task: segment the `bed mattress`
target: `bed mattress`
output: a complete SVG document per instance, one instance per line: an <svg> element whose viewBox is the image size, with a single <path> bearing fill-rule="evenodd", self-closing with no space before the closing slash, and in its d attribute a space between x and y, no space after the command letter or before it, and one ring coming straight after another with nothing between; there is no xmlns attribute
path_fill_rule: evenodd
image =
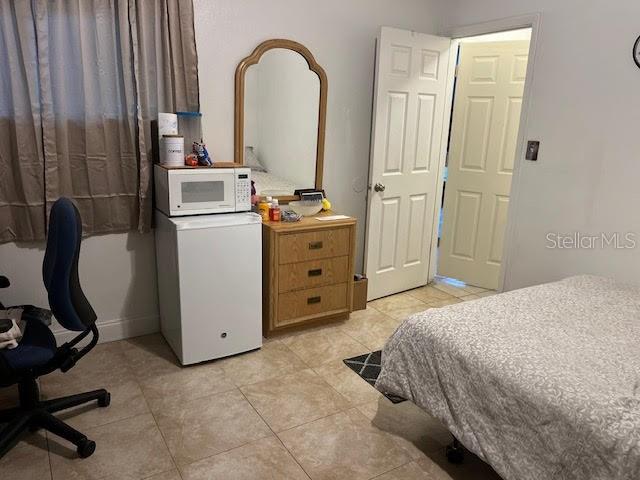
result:
<svg viewBox="0 0 640 480"><path fill-rule="evenodd" d="M266 172L252 171L251 176L252 180L255 182L256 194L262 196L286 196L293 195L296 188L294 183L286 179Z"/></svg>
<svg viewBox="0 0 640 480"><path fill-rule="evenodd" d="M612 280L591 276L578 276L555 282L423 312L411 317L398 328L383 350L383 368L376 385L379 390L409 399L442 421L465 446L486 461L506 480L551 479L640 480L640 288L618 284Z"/></svg>

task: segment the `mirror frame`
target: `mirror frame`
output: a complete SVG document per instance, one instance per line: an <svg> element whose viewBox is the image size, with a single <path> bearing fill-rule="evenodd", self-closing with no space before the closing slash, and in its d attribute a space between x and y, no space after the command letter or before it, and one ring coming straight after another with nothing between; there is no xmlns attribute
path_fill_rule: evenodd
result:
<svg viewBox="0 0 640 480"><path fill-rule="evenodd" d="M326 72L316 61L312 53L303 45L292 40L284 39L272 39L263 42L257 46L251 54L243 59L238 65L235 72L235 106L234 129L234 161L238 164L244 165L244 112L245 78L247 68L259 62L263 54L270 50L280 48L294 51L301 55L306 61L310 70L318 75L320 84L316 157L315 190L322 190L326 118L328 82ZM281 201L289 201L299 199L295 194L290 196L276 196Z"/></svg>

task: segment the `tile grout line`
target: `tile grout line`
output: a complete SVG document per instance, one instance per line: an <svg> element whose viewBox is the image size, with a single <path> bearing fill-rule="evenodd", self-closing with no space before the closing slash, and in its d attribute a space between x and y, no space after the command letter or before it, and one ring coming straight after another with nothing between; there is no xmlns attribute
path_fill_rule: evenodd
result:
<svg viewBox="0 0 640 480"><path fill-rule="evenodd" d="M410 460L410 461L398 466L386 471L379 474L374 475L373 477L370 477L366 480L374 480L379 478L389 473L391 473L412 463L416 463L414 459Z"/></svg>
<svg viewBox="0 0 640 480"><path fill-rule="evenodd" d="M329 385L332 389L347 400L347 402L350 406L347 408L336 413L346 412L346 411L363 406L375 400L369 400L361 402L353 402L350 400L343 394L325 380L319 373L312 369L317 375L321 377L323 381ZM362 379L357 373L350 369L345 365L345 367L353 374L357 376ZM382 395L384 395L374 388L375 387L370 387L372 388ZM330 415L325 416L321 418L325 418ZM363 380L364 384L366 382ZM291 428L296 428L295 426Z"/></svg>
<svg viewBox="0 0 640 480"><path fill-rule="evenodd" d="M327 418L341 413L345 413L350 410L356 409L359 407L351 405L345 409L340 410L314 419L300 424L292 427L287 428L278 432L274 432L277 436L281 434L303 426L306 426L317 421L326 419Z"/></svg>
<svg viewBox="0 0 640 480"><path fill-rule="evenodd" d="M207 459L229 452L269 437L263 437L258 439L247 442L218 452L195 460L184 465L186 467ZM154 421L160 433L164 443L169 453L175 468L181 479L182 475L181 469L176 462L170 449L169 448L163 433L158 424L154 413L151 412ZM211 396L229 392L235 390L239 392L255 412L255 408L248 400L238 386L224 392L217 392L208 396ZM277 436L271 428L258 412L256 412L260 418L271 431L275 435ZM206 396L198 397L198 399L206 398Z"/></svg>
<svg viewBox="0 0 640 480"><path fill-rule="evenodd" d="M353 405L346 409L338 411L302 424L278 432L272 431L298 464L300 464L295 456L286 446L278 435L312 423L341 413L345 413L351 410L356 410L361 415L377 430L385 437L389 439L394 445L397 448L403 452L409 460L407 462L375 475L366 480L372 480L388 473L392 471L415 461L393 437L390 433L386 432L377 426L361 411L359 407L365 404L361 404L357 406ZM306 470L302 469L307 473ZM310 478L312 477L308 474Z"/></svg>
<svg viewBox="0 0 640 480"><path fill-rule="evenodd" d="M172 463L174 467L177 472L180 479L183 479L182 474L172 453L170 449L166 439L158 423L155 412L151 408L144 392L143 386L138 378L134 378L142 394L143 398L146 403L155 425L159 433L163 443L168 453Z"/></svg>
<svg viewBox="0 0 640 480"><path fill-rule="evenodd" d="M47 455L49 466L49 470L50 480L53 480L54 477L53 470L51 455L49 442L48 433L45 429L44 431L45 440L47 451Z"/></svg>
<svg viewBox="0 0 640 480"><path fill-rule="evenodd" d="M346 408L324 416L278 432L273 431L266 421L265 422L278 438L280 442L284 444L280 438L278 433L283 433L294 429L329 417L340 413L344 413L350 410L356 410L359 414L363 415L372 426L390 440L392 441L395 446L407 454L409 461L369 478L368 480L372 480L404 466L410 463L414 462L414 460L397 441L392 434L383 430L364 414L360 408L369 403L369 401L359 402L353 402L350 400L330 384L316 371L314 367L309 367L315 374L319 376L321 380L341 396L346 399L349 406ZM294 454L287 449L292 456L297 461ZM352 374L357 375L357 373L349 369ZM251 403L247 397L247 401L251 404ZM384 397L382 393L379 394ZM256 410L257 413L262 417Z"/></svg>
<svg viewBox="0 0 640 480"><path fill-rule="evenodd" d="M147 411L103 423L99 425L95 425L88 427L90 430L100 428L111 424L145 415L151 414L155 425L170 456L172 465L180 478L182 478L182 473L162 431L158 423L157 414L151 408L143 387L143 379L137 377L131 366L126 361L127 369L132 375L130 380L139 390ZM313 367L303 360L283 342L279 342L282 346L318 377L323 384L328 387L338 395L345 399L347 405L346 409L340 409L325 416L320 417L291 428L295 428L332 415L354 408L356 405L347 399L316 372ZM286 447L278 435L264 419L247 398L239 387L242 387L234 382L230 382L235 386L221 392L216 392L212 395L222 394L233 390L237 390L261 419L286 450L307 476L308 474L292 453ZM52 480L54 476L53 472L51 456L50 443L48 436L45 436L49 466L49 475ZM214 456L239 448L247 444L245 444L216 453ZM269 378L268 380L273 380L287 375L296 371ZM368 348L355 339L353 340L364 348ZM196 400L210 395L204 395L201 397L195 398L190 400ZM195 463L203 458L189 463ZM172 470L168 470L164 472L157 473L166 473Z"/></svg>
<svg viewBox="0 0 640 480"><path fill-rule="evenodd" d="M131 379L119 384L101 384L101 388L103 388L109 392L113 389L121 387L128 383L132 383L136 385L140 391L143 400L147 408L147 411L142 413L132 414L125 417L112 420L100 424L83 427L83 430L90 430L100 428L111 424L141 416L151 414L152 412L139 380L136 376L134 371L127 365L127 369L130 370L131 375ZM96 405L98 404L94 404L94 408L103 408ZM89 412L87 411L83 411L79 415ZM109 343L119 342L118 340L113 342L106 342ZM66 410L62 412L67 412L70 410ZM72 428L78 428L72 426ZM77 409L78 407L73 407Z"/></svg>
<svg viewBox="0 0 640 480"><path fill-rule="evenodd" d="M280 431L280 433L296 428L300 426L307 425L321 419L323 419L336 414L341 413L356 407L342 394L334 388L311 367L310 366L304 370L310 370L315 375L328 387L344 399L349 406L344 409L340 409L334 412L322 416L285 429ZM268 423L262 416L241 389L239 389L245 399L251 406L270 429L277 437L278 434ZM297 372L290 372L279 377L275 377L267 380L269 381L278 379L288 375L297 373L303 370L298 370Z"/></svg>
<svg viewBox="0 0 640 480"><path fill-rule="evenodd" d="M240 391L245 399L267 426L286 450L307 476L311 479L311 475L305 470L296 457L293 452L289 450L280 437L279 434L298 428L329 417L355 409L360 413L363 413L357 408L369 402L356 403L352 402L325 380L322 376L317 373L313 367L308 366L308 369L312 371L322 382L341 397L345 399L347 405L344 409L340 409L334 412L328 414L308 421L283 430L277 433L262 416L240 388ZM285 374L278 378L283 377L290 374Z"/></svg>
<svg viewBox="0 0 640 480"><path fill-rule="evenodd" d="M311 480L311 476L304 468L300 463L293 453L288 449L282 440L278 435L268 423L257 410L243 392L240 390L243 397L260 418L270 430L278 441L289 454L294 461L301 469L306 476Z"/></svg>
<svg viewBox="0 0 640 480"><path fill-rule="evenodd" d="M182 475L179 469L162 431L157 421L154 411L153 411L145 393L141 380L136 374L133 368L129 364L128 359L123 350L123 343L119 343L119 346L128 368L132 372L133 380L139 389L148 411L145 415L150 414L157 429L164 445L168 453L175 470L177 473L179 478L182 479ZM166 473L170 471L169 469L165 472L159 472L158 474ZM151 478L154 474L144 478Z"/></svg>
<svg viewBox="0 0 640 480"><path fill-rule="evenodd" d="M281 342L281 345L304 365L308 368L312 368L309 364L287 345L283 342ZM258 383L260 382L255 382Z"/></svg>
<svg viewBox="0 0 640 480"><path fill-rule="evenodd" d="M265 379L250 384L239 386L232 381L234 387L224 391L195 398L190 399L189 401L205 398L209 396L227 393L234 390L239 391L242 396L274 435L292 457L297 464L301 467L305 474L309 476L306 471L299 463L293 454L286 448L277 434L255 408L241 390L242 387L253 385L265 381L272 381L297 372L308 369L318 376L321 381L338 394L347 400L349 407L345 410L340 410L319 418L314 419L290 428L295 428L327 417L356 407L329 384L308 364L303 360L283 342L278 342L283 346L299 360L307 368L303 368ZM150 407L143 389L140 379L134 376L134 380L137 384L150 411L142 415L151 414L163 440L163 442L169 453L172 461L181 478L182 478L181 470L176 461L169 447L157 421L156 414ZM194 462L190 462L188 465L225 453L247 445L254 442L253 441L227 449L201 459L194 460ZM368 348L358 342L356 342L366 348Z"/></svg>
<svg viewBox="0 0 640 480"><path fill-rule="evenodd" d="M122 418L120 418L96 425L86 426L88 427L81 427L83 431L86 430L91 430L107 426L121 421L128 420L144 415L147 415L151 413L150 408L147 412L133 414ZM80 429L72 426L74 429L78 430ZM102 407L96 407L99 408L104 408ZM80 414L87 413L83 412ZM146 398L145 403L146 405Z"/></svg>
<svg viewBox="0 0 640 480"><path fill-rule="evenodd" d="M340 326L337 325L338 321L337 323L329 326L333 328L334 326L341 333L346 336L351 340L358 344L359 346L363 347L364 351L370 351L369 347L361 343L361 342L345 331L342 330ZM306 365L306 368L311 369L315 372L316 364L315 366L310 364L298 355L286 344L282 343L285 347L305 365ZM336 357L328 360L325 364L335 360L342 360L340 357ZM321 329L317 331L322 331ZM259 383L258 381L254 383Z"/></svg>
<svg viewBox="0 0 640 480"><path fill-rule="evenodd" d="M161 475L172 472L174 469L178 474L178 477L182 480L183 477L182 476L180 472L177 468L175 468L172 470L167 470L165 471L152 474L151 475L142 477L140 480L147 480L153 478L154 476Z"/></svg>
<svg viewBox="0 0 640 480"><path fill-rule="evenodd" d="M319 366L314 367L303 360L292 350L285 343L277 341L289 352L316 375L318 376L324 385L328 386L339 395L347 400L347 406L343 409L338 409L337 411L281 431L283 433L291 430L340 413L355 409L362 413L359 407L369 402L352 402L323 378L316 370ZM172 464L179 477L182 478L182 472L168 446L167 441L162 431L159 426L155 411L151 410L146 396L142 386L142 380L134 376L131 381L136 384L142 395L142 398L147 407L148 411L143 413L112 421L92 428L97 428L117 422L121 420L125 420L150 413L159 432L172 461ZM249 400L241 389L252 384L242 385L238 385L234 382L230 382L236 386L223 391L201 396L190 400L195 400L211 396L220 395L234 390L238 390L242 396L265 424L283 447L300 467L305 474L310 477L293 453L288 449L280 437L266 421ZM185 466L240 448L261 439L256 440L240 445L188 463ZM300 371L301 369L290 372L284 373L253 383L259 383L263 381L271 381ZM51 460L51 453L49 447L49 440L47 436L47 446L50 471L50 478L53 479L53 470ZM404 464L395 467L385 472L378 474L372 478L376 478L414 461L412 458ZM357 344L367 348L366 346L343 330L342 333L353 339ZM170 469L165 472L160 472L157 474L168 473ZM391 318L383 312L379 312L385 316ZM335 360L341 360L338 356ZM373 306L372 308L377 311Z"/></svg>

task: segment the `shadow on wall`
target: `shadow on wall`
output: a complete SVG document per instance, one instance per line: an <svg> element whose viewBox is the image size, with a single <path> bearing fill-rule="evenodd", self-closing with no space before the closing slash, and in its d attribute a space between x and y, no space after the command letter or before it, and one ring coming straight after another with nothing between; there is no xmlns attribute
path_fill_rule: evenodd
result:
<svg viewBox="0 0 640 480"><path fill-rule="evenodd" d="M138 318L147 323L154 323L158 326L152 331L159 331L159 321L156 259L154 235L153 231L146 234L128 233L126 245L129 253L130 271L129 286L121 309L120 318L134 320ZM124 325L124 336L129 337L152 332L148 332L146 328L142 330L135 325L128 323Z"/></svg>

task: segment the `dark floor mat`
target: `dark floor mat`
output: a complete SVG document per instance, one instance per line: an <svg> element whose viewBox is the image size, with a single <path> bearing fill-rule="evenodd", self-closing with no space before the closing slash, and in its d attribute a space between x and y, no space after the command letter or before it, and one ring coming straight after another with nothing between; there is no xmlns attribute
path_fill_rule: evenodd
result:
<svg viewBox="0 0 640 480"><path fill-rule="evenodd" d="M375 383L381 371L381 351L379 350L367 354L343 360L346 365L360 376L364 380L374 388L375 388ZM406 399L390 394L384 394L385 397L395 404L405 401Z"/></svg>

